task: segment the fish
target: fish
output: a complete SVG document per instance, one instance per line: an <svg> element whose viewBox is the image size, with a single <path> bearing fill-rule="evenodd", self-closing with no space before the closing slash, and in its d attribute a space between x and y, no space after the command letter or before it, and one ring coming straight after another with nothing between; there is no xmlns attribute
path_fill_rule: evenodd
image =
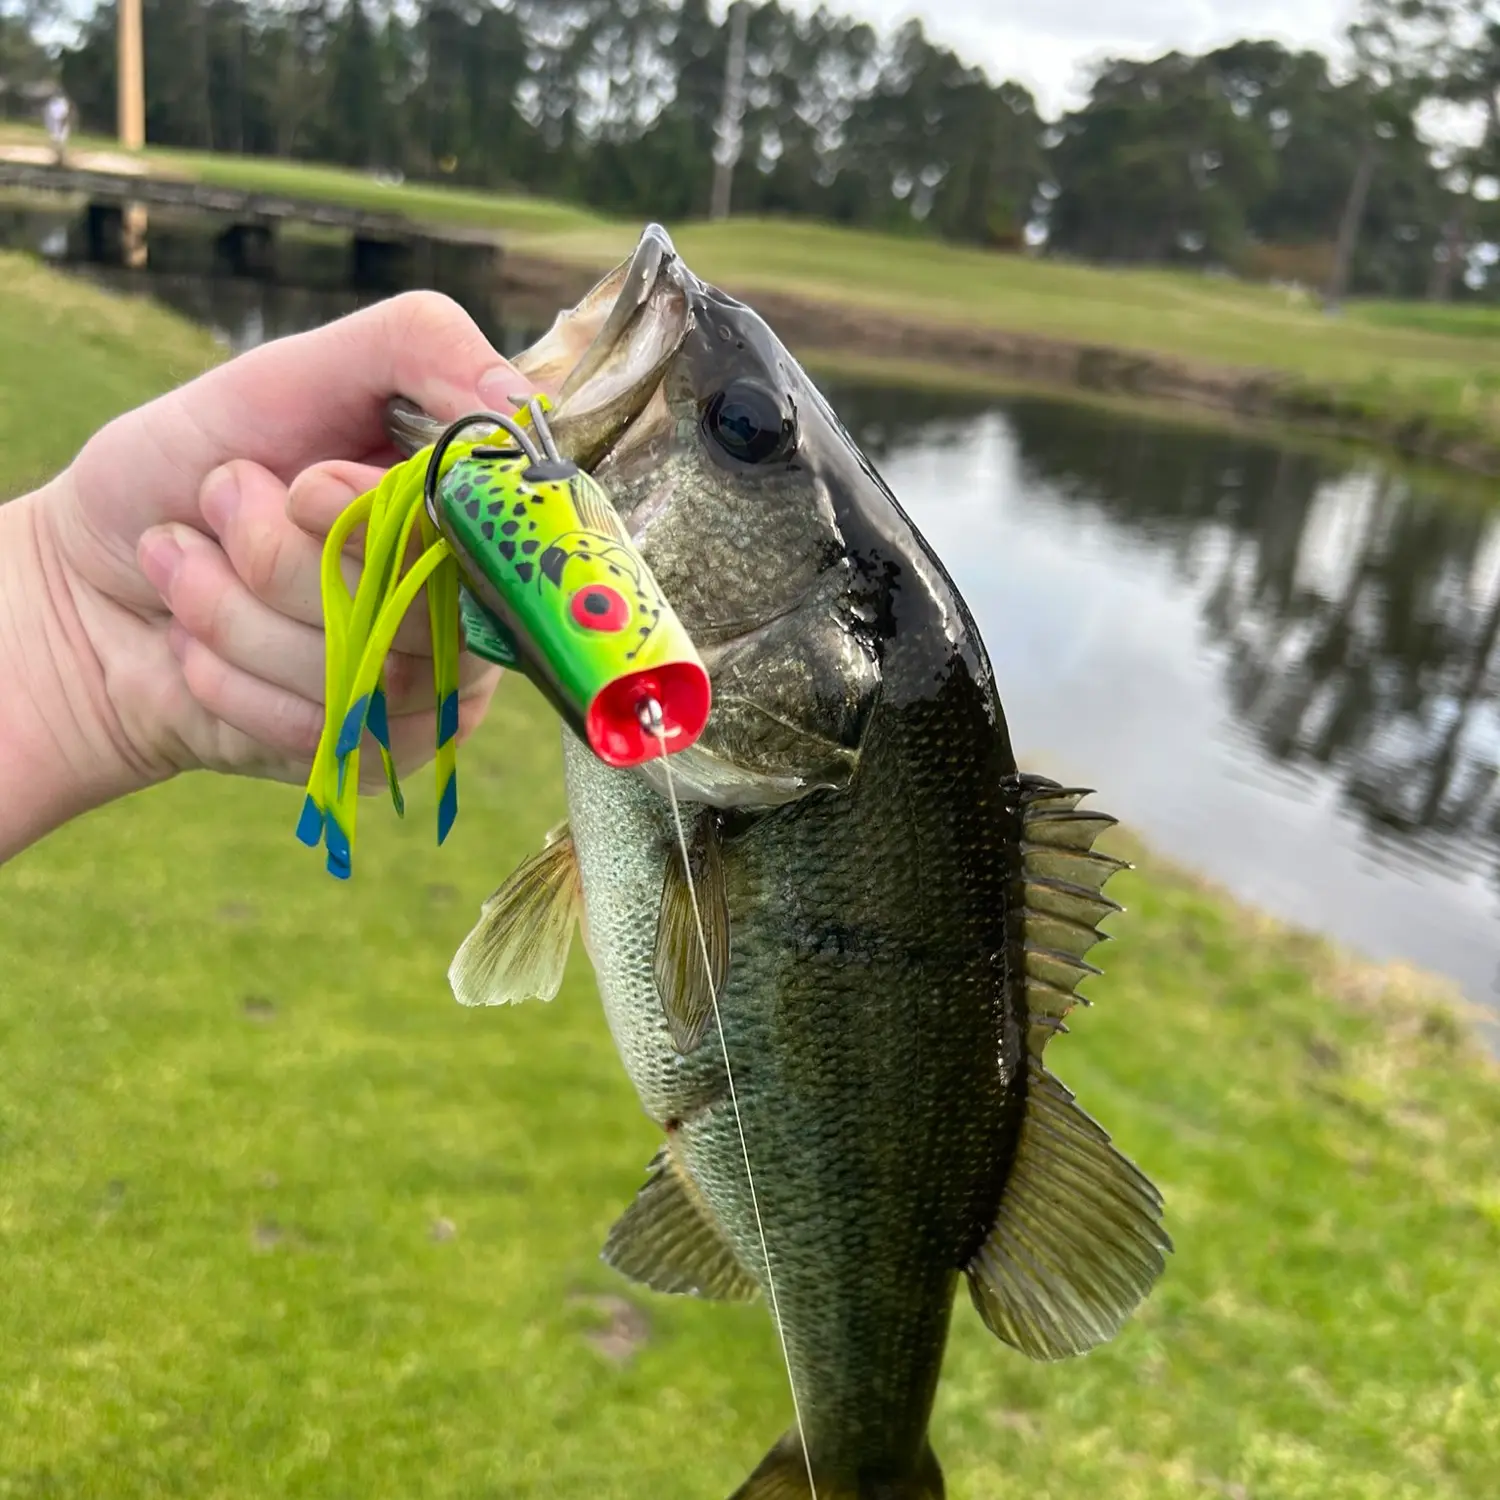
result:
<svg viewBox="0 0 1500 1500"><path fill-rule="evenodd" d="M632 254L514 362L527 379L559 394L550 420L560 451L593 474L696 645L713 683L712 713L692 748L620 771L563 732L567 822L493 894L449 970L454 993L467 1005L555 998L574 931L581 933L617 1052L662 1142L601 1253L619 1273L651 1291L732 1302L767 1299L781 1338L797 1419L735 1491L732 1500L937 1500L945 1484L927 1433L960 1281L995 1338L1037 1361L1080 1355L1112 1338L1160 1279L1172 1248L1161 1195L1047 1066L1045 1051L1075 1006L1103 920L1122 909L1102 888L1124 863L1094 847L1115 819L1081 804L1092 793L1019 768L986 646L951 576L805 371L754 309L689 271L663 227L649 225ZM414 443L428 431L409 409L391 420Z"/></svg>

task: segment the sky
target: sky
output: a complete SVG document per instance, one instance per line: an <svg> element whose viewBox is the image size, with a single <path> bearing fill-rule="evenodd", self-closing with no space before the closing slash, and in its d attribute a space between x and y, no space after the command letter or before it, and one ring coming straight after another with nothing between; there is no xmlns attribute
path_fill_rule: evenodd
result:
<svg viewBox="0 0 1500 1500"><path fill-rule="evenodd" d="M1083 101L1087 63L1107 55L1148 58L1169 50L1197 51L1240 38L1270 39L1335 54L1340 36L1356 7L1356 0L840 0L832 9L865 17L886 32L915 15L931 37L1000 78L1012 78L1033 90L1044 115L1051 117Z"/></svg>

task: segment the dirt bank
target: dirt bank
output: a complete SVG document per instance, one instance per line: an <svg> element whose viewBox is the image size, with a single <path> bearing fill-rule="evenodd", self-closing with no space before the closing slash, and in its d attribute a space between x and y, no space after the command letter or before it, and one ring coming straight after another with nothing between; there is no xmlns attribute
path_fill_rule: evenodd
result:
<svg viewBox="0 0 1500 1500"><path fill-rule="evenodd" d="M1247 418L1285 422L1322 433L1390 446L1410 457L1445 463L1478 474L1500 476L1500 443L1446 428L1439 420L1418 414L1400 417L1364 408L1357 399L1333 389L1321 389L1272 371L1214 366L1106 346L1091 345L982 326L964 326L907 318L883 309L805 299L772 290L744 288L743 292L800 357L824 353L947 368L957 376L1018 381L1063 392L1081 390L1191 406ZM571 303L589 289L599 274L590 267L507 253L503 261L501 294L548 311Z"/></svg>

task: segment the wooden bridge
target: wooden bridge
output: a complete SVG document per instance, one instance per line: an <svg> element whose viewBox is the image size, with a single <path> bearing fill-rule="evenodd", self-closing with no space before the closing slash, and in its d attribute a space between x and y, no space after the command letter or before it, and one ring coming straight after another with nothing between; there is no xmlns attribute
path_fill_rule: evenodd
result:
<svg viewBox="0 0 1500 1500"><path fill-rule="evenodd" d="M490 231L414 221L403 215L289 195L234 188L186 179L149 176L11 159L0 161L0 187L83 198L89 259L118 264L126 257L126 213L134 206L157 207L221 219L216 243L233 274L273 278L276 273L276 236L281 226L298 225L346 233L350 240L350 280L357 286L411 285L433 280L436 269L493 276L503 252Z"/></svg>

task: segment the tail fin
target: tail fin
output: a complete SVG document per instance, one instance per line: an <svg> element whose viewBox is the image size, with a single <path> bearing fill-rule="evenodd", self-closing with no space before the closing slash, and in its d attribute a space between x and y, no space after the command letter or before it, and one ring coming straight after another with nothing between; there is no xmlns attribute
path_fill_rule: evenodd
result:
<svg viewBox="0 0 1500 1500"><path fill-rule="evenodd" d="M938 1462L929 1444L911 1473L899 1474L866 1472L852 1477L824 1472L815 1459L812 1472L816 1483L816 1500L944 1500L944 1482ZM730 1500L813 1500L814 1490L809 1481L808 1465L796 1430L785 1434Z"/></svg>

